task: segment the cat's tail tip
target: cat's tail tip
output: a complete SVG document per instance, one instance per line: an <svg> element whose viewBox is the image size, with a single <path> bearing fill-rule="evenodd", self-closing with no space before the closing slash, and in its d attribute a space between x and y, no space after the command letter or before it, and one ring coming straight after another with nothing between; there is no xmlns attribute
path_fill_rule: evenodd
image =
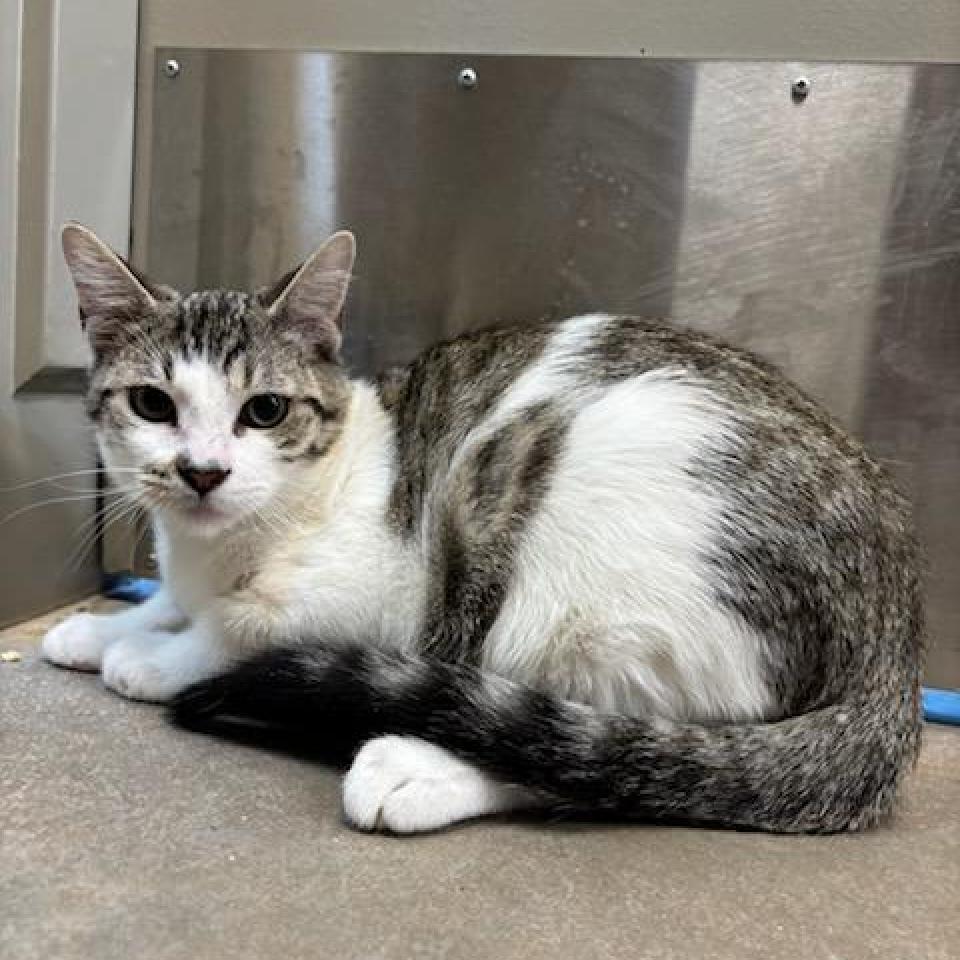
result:
<svg viewBox="0 0 960 960"><path fill-rule="evenodd" d="M253 689L258 676L262 678L259 665L249 660L226 672L192 684L173 698L169 705L171 719L178 726L188 729L196 729L208 726L215 717L234 715L240 717L245 715L244 705Z"/></svg>
<svg viewBox="0 0 960 960"><path fill-rule="evenodd" d="M169 704L169 713L174 724L186 729L195 729L206 726L212 718L223 713L228 699L223 677L215 677L191 685L175 697Z"/></svg>
<svg viewBox="0 0 960 960"><path fill-rule="evenodd" d="M208 729L217 719L226 717L249 721L283 724L287 721L305 719L297 708L301 698L310 703L308 676L299 650L276 650L265 652L230 666L225 672L192 684L175 697L169 704L170 718L178 726L188 729ZM287 716L292 707L293 715Z"/></svg>

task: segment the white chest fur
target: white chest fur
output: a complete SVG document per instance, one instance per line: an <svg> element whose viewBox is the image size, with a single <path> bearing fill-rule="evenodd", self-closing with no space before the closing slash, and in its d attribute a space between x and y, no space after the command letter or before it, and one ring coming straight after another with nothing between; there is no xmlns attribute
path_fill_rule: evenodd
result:
<svg viewBox="0 0 960 960"><path fill-rule="evenodd" d="M399 646L414 638L422 620L425 577L418 550L406 545L387 528L385 516L392 479L392 441L390 425L371 388L356 383L340 448L311 474L300 478L299 488L309 494L284 509L285 520L281 529L238 532L219 538L196 538L157 523L157 547L163 579L174 601L192 618L202 615L237 592L237 583L250 582L264 602L264 619L272 609L275 619L288 625L287 635L275 639L309 638L310 633L328 639L380 640Z"/></svg>

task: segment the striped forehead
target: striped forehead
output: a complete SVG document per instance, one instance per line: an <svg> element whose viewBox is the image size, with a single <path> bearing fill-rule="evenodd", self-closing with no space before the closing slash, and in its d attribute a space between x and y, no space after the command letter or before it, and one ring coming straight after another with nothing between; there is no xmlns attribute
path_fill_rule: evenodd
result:
<svg viewBox="0 0 960 960"><path fill-rule="evenodd" d="M180 304L174 332L175 345L183 358L200 357L218 366L222 372L229 373L232 366L249 351L253 340L252 316L253 298L247 293L228 291L206 291L192 294L183 299Z"/></svg>

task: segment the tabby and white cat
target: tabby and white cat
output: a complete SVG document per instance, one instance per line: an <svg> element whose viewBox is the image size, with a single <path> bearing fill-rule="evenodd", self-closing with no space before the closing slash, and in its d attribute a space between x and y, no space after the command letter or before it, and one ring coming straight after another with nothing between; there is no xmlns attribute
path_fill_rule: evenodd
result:
<svg viewBox="0 0 960 960"><path fill-rule="evenodd" d="M782 831L862 829L888 812L919 745L918 677L923 625L916 549L907 509L880 468L813 403L765 362L707 337L627 318L595 314L525 328L476 333L436 346L372 383L351 379L339 361L341 311L355 254L352 235L339 232L271 291L180 294L140 278L86 228L68 224L62 238L94 356L89 401L104 462L151 512L164 586L151 601L113 616L74 615L46 635L45 657L63 666L102 671L105 685L131 698L173 702L176 718L191 725L222 714L283 724L357 751L343 788L346 817L359 828L412 832L524 806L557 813L679 819Z"/></svg>

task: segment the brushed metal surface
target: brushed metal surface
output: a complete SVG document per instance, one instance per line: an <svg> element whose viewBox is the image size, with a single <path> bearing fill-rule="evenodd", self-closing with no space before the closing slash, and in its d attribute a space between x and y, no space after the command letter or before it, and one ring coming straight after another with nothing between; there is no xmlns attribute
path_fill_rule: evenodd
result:
<svg viewBox="0 0 960 960"><path fill-rule="evenodd" d="M360 373L408 358L437 338L491 323L598 309L664 316L724 335L778 362L886 459L916 500L918 520L932 559L930 683L960 685L960 344L957 319L960 294L960 68L953 66L745 63L159 49L156 56L149 140L137 208L148 211L134 242L146 267L160 279L183 287L266 283L294 264L335 225L352 227L361 242L356 282L348 307L347 357ZM790 93L797 76L810 79L810 93L800 101ZM463 89L457 76L468 65L478 74L475 89ZM162 67L171 57L181 65L173 78Z"/></svg>

